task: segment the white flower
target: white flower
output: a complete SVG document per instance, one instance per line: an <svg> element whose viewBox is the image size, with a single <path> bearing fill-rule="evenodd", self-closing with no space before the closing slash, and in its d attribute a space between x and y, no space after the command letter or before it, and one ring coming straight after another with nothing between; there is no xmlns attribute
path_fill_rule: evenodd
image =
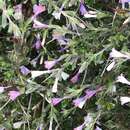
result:
<svg viewBox="0 0 130 130"><path fill-rule="evenodd" d="M92 113L87 113L89 114L85 117L84 118L85 123L86 125L92 123L93 122L93 118Z"/></svg>
<svg viewBox="0 0 130 130"><path fill-rule="evenodd" d="M130 57L118 51L114 48L113 48L111 53L110 54L110 58L128 58Z"/></svg>
<svg viewBox="0 0 130 130"><path fill-rule="evenodd" d="M93 15L98 13L95 11L90 11L92 10L88 11L88 13Z"/></svg>
<svg viewBox="0 0 130 130"><path fill-rule="evenodd" d="M123 96L125 97L120 97L121 105L123 105L129 102L130 102L130 97L127 97Z"/></svg>
<svg viewBox="0 0 130 130"><path fill-rule="evenodd" d="M57 76L54 83L54 84L52 88L52 92L55 93L57 93L58 82L59 78Z"/></svg>
<svg viewBox="0 0 130 130"><path fill-rule="evenodd" d="M106 69L107 71L111 71L115 64L115 61L114 61L110 64L109 65Z"/></svg>
<svg viewBox="0 0 130 130"><path fill-rule="evenodd" d="M21 128L22 124L26 123L22 121L19 122L15 122L13 125L13 128L16 129L17 129Z"/></svg>
<svg viewBox="0 0 130 130"><path fill-rule="evenodd" d="M82 109L86 101L87 100L84 100L78 104L78 106L81 110Z"/></svg>
<svg viewBox="0 0 130 130"><path fill-rule="evenodd" d="M123 23L123 25L128 24L130 21L130 17L128 17Z"/></svg>
<svg viewBox="0 0 130 130"><path fill-rule="evenodd" d="M4 87L2 86L0 86L0 93L3 93L4 91Z"/></svg>
<svg viewBox="0 0 130 130"><path fill-rule="evenodd" d="M31 77L34 78L35 78L42 75L47 73L51 73L53 71L50 70L46 70L48 71L31 71Z"/></svg>
<svg viewBox="0 0 130 130"><path fill-rule="evenodd" d="M96 18L97 16L98 15L94 14L85 13L84 16L86 18Z"/></svg>
<svg viewBox="0 0 130 130"><path fill-rule="evenodd" d="M127 80L123 75L122 73L121 75L117 77L117 81L115 82L119 82L125 84L130 85L130 81Z"/></svg>
<svg viewBox="0 0 130 130"><path fill-rule="evenodd" d="M54 11L52 14L55 18L56 19L60 20L61 15L61 11Z"/></svg>

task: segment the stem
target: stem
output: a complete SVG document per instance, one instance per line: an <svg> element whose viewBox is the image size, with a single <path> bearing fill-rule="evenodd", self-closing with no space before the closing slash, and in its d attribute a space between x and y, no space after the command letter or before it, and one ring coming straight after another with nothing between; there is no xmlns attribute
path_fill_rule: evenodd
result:
<svg viewBox="0 0 130 130"><path fill-rule="evenodd" d="M0 111L12 100L9 99L0 109Z"/></svg>
<svg viewBox="0 0 130 130"><path fill-rule="evenodd" d="M27 114L29 114L29 111L31 107L32 95L31 93L30 96L28 107Z"/></svg>

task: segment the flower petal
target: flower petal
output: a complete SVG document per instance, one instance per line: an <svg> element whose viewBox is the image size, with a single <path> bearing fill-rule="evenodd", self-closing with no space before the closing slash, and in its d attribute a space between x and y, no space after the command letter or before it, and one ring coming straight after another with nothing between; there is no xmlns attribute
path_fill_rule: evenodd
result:
<svg viewBox="0 0 130 130"><path fill-rule="evenodd" d="M57 105L64 99L60 98L52 98L52 101L51 102L53 106Z"/></svg>
<svg viewBox="0 0 130 130"><path fill-rule="evenodd" d="M130 81L127 80L123 75L122 73L119 77L118 75L116 82L119 82L125 84L130 85Z"/></svg>
<svg viewBox="0 0 130 130"><path fill-rule="evenodd" d="M8 95L10 99L10 100L14 101L19 95L20 97L20 92L18 91L9 91Z"/></svg>
<svg viewBox="0 0 130 130"><path fill-rule="evenodd" d="M86 96L78 98L74 100L73 99L73 103L76 107L80 107L78 108L82 109L87 99L84 97Z"/></svg>
<svg viewBox="0 0 130 130"><path fill-rule="evenodd" d="M21 66L20 69L21 73L26 76L27 75L31 72L30 71L27 67L23 66Z"/></svg>
<svg viewBox="0 0 130 130"><path fill-rule="evenodd" d="M120 97L121 105L123 105L129 102L130 102L130 97L127 97L123 96L125 97Z"/></svg>
<svg viewBox="0 0 130 130"><path fill-rule="evenodd" d="M128 58L128 56L118 51L114 48L113 48L111 53L110 54L110 58Z"/></svg>
<svg viewBox="0 0 130 130"><path fill-rule="evenodd" d="M83 124L79 126L75 128L73 129L75 130L82 130L84 126L84 124Z"/></svg>
<svg viewBox="0 0 130 130"><path fill-rule="evenodd" d="M44 62L45 68L49 70L50 69L55 66L55 65L57 62L57 60L52 60L54 61L46 61Z"/></svg>
<svg viewBox="0 0 130 130"><path fill-rule="evenodd" d="M115 64L115 61L114 61L110 64L109 65L106 69L107 71L111 71Z"/></svg>
<svg viewBox="0 0 130 130"><path fill-rule="evenodd" d="M75 76L70 79L71 83L73 83L73 84L78 82L80 74L81 73L77 73Z"/></svg>
<svg viewBox="0 0 130 130"><path fill-rule="evenodd" d="M45 11L46 10L45 6L35 4L33 7L33 12L36 16L37 15Z"/></svg>

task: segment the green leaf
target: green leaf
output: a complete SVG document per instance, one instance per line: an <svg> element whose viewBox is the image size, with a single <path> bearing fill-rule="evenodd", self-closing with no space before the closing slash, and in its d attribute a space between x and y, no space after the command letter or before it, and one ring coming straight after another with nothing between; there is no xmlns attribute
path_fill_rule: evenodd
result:
<svg viewBox="0 0 130 130"><path fill-rule="evenodd" d="M2 27L5 28L6 27L8 23L7 22L7 18L5 14L4 13L3 11L2 16Z"/></svg>
<svg viewBox="0 0 130 130"><path fill-rule="evenodd" d="M40 90L44 91L46 88L43 86L34 82L30 80L28 80L28 83L26 85L26 89L27 89L25 93L28 94L35 92L38 90Z"/></svg>

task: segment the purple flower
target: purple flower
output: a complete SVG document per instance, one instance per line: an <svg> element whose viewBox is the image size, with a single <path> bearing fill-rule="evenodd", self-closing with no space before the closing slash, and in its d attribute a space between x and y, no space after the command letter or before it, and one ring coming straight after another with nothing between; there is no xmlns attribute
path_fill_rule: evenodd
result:
<svg viewBox="0 0 130 130"><path fill-rule="evenodd" d="M85 15L87 12L87 11L83 3L80 3L80 11L81 15Z"/></svg>
<svg viewBox="0 0 130 130"><path fill-rule="evenodd" d="M69 41L69 39L68 39L63 36L64 37L62 37L58 39L57 40L60 45L68 45Z"/></svg>
<svg viewBox="0 0 130 130"><path fill-rule="evenodd" d="M86 95L86 98L89 99L96 94L97 91L95 90L89 90L89 89L85 91Z"/></svg>
<svg viewBox="0 0 130 130"><path fill-rule="evenodd" d="M38 130L42 130L42 127L39 127Z"/></svg>
<svg viewBox="0 0 130 130"><path fill-rule="evenodd" d="M103 130L97 126L96 125L96 129L94 130Z"/></svg>
<svg viewBox="0 0 130 130"><path fill-rule="evenodd" d="M55 60L51 61L46 61L44 62L45 68L49 70L50 69L55 66L55 65L58 61L59 60Z"/></svg>
<svg viewBox="0 0 130 130"><path fill-rule="evenodd" d="M63 99L61 98L52 98L52 101L51 102L53 106L55 106L59 104Z"/></svg>
<svg viewBox="0 0 130 130"><path fill-rule="evenodd" d="M119 3L123 3L130 2L130 0L119 0Z"/></svg>
<svg viewBox="0 0 130 130"><path fill-rule="evenodd" d="M74 100L73 99L73 104L77 107L81 108L82 109L87 99L85 96L83 97L78 98Z"/></svg>
<svg viewBox="0 0 130 130"><path fill-rule="evenodd" d="M68 45L69 39L65 38L66 37L56 32L54 32L52 36L53 36L53 40L57 40L60 45Z"/></svg>
<svg viewBox="0 0 130 130"><path fill-rule="evenodd" d="M30 71L27 67L23 66L21 66L20 69L21 73L26 76L27 75L31 72Z"/></svg>
<svg viewBox="0 0 130 130"><path fill-rule="evenodd" d="M43 124L40 124L39 128L38 126L38 130L42 130L43 126Z"/></svg>
<svg viewBox="0 0 130 130"><path fill-rule="evenodd" d="M14 8L16 12L20 12L19 11L21 12L22 8L22 4L19 4L14 7Z"/></svg>
<svg viewBox="0 0 130 130"><path fill-rule="evenodd" d="M101 91L101 88L100 88L96 90L89 90L89 89L84 92L86 93L85 96L78 98L77 99L73 100L73 104L77 107L81 108L82 109L87 100L94 96L97 92Z"/></svg>
<svg viewBox="0 0 130 130"><path fill-rule="evenodd" d="M78 82L80 74L81 73L77 73L75 76L70 79L70 80L73 84Z"/></svg>
<svg viewBox="0 0 130 130"><path fill-rule="evenodd" d="M36 44L35 42L35 47L38 51L41 47L41 43L40 39L37 39Z"/></svg>
<svg viewBox="0 0 130 130"><path fill-rule="evenodd" d="M83 124L79 126L75 128L73 129L75 130L82 130L84 126L84 124Z"/></svg>
<svg viewBox="0 0 130 130"><path fill-rule="evenodd" d="M33 28L38 29L42 29L50 27L46 24L44 24L40 22L35 19L34 18L33 23L34 21Z"/></svg>
<svg viewBox="0 0 130 130"><path fill-rule="evenodd" d="M41 44L40 35L38 34L36 38L37 38L35 43L34 46L38 51L41 47Z"/></svg>
<svg viewBox="0 0 130 130"><path fill-rule="evenodd" d="M17 21L18 20L22 19L22 4L19 4L15 6L14 8L15 14L14 12L14 17Z"/></svg>
<svg viewBox="0 0 130 130"><path fill-rule="evenodd" d="M14 101L19 95L20 97L20 92L18 91L9 91L8 95L10 100Z"/></svg>
<svg viewBox="0 0 130 130"><path fill-rule="evenodd" d="M45 11L46 10L45 6L40 5L36 5L36 3L33 7L33 12L35 16L36 16Z"/></svg>

